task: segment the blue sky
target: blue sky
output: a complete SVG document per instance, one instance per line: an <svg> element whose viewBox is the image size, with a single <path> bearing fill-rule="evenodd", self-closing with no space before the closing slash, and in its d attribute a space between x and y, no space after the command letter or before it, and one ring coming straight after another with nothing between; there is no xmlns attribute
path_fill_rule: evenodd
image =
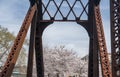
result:
<svg viewBox="0 0 120 77"><path fill-rule="evenodd" d="M51 25L46 28L43 34L43 45L46 46L53 47L57 45L65 45L67 49L72 49L77 52L80 56L84 56L84 55L88 54L89 39L88 35L86 31L83 27L79 25L74 22L65 22L61 23L55 22L55 23ZM19 30L24 18L29 7L29 0L19 0L21 1L15 0L0 0L0 25L1 25L7 28L16 35ZM101 11L103 22L105 34L107 45L108 50L109 52L111 51L110 46L110 25L109 6L109 0L101 0ZM29 36L26 37L29 38Z"/></svg>

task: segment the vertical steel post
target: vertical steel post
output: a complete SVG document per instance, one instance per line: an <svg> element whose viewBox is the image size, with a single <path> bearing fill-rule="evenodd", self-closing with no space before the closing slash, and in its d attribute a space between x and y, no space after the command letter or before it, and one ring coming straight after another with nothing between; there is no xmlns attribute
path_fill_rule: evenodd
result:
<svg viewBox="0 0 120 77"><path fill-rule="evenodd" d="M36 29L35 43L35 51L36 63L37 73L37 77L44 77L44 68L43 55L42 42L42 31L44 31L40 28L44 25L40 24L40 22L38 21L42 20L42 0L39 0L39 2L37 2L37 12L38 10L37 16Z"/></svg>
<svg viewBox="0 0 120 77"><path fill-rule="evenodd" d="M47 22L44 23L45 22L41 23L43 22L38 22L40 23L37 23L36 27L36 31L35 44L36 60L37 73L37 77L44 77L44 67L43 54L43 49L42 40L42 36L44 29L51 23Z"/></svg>
<svg viewBox="0 0 120 77"><path fill-rule="evenodd" d="M98 49L98 43L96 29L94 15L95 17L94 12L94 0L89 0L89 5L88 9L89 7L88 12L88 21L82 23L78 22L77 23L83 26L87 31L90 39L89 42L89 55L88 70L88 77L99 77L99 64Z"/></svg>
<svg viewBox="0 0 120 77"><path fill-rule="evenodd" d="M99 77L99 68L98 53L98 44L96 31L95 28L96 30L95 26L95 22L94 15L95 17L94 12L94 4L93 0L88 0L90 1L89 4L88 15L89 13L88 18L88 22L89 24L87 28L88 28L89 38L90 36L89 49L89 63L88 67L89 65L88 70L88 77Z"/></svg>
<svg viewBox="0 0 120 77"><path fill-rule="evenodd" d="M40 26L43 26L38 24L37 23L36 29L36 33L35 42L35 46L36 60L37 73L37 77L44 77L44 68L43 55L42 42L42 32Z"/></svg>
<svg viewBox="0 0 120 77"><path fill-rule="evenodd" d="M36 26L36 13L35 13L31 23L31 27L30 40L29 47L28 58L28 62L27 66L28 64L27 69L27 76L25 77L32 77L33 70L33 66L34 52L35 40Z"/></svg>
<svg viewBox="0 0 120 77"><path fill-rule="evenodd" d="M37 77L44 77L44 66L43 55L43 51L42 40L42 36L44 29L51 23L47 22L43 22L43 23L39 21L43 20L42 9L42 0L39 0L39 2L37 2L37 16L36 29L35 43L35 49L36 61L37 75Z"/></svg>

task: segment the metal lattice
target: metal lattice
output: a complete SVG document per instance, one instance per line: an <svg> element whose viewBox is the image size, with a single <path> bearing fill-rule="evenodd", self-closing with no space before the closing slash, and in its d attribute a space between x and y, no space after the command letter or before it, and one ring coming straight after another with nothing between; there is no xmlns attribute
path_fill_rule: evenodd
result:
<svg viewBox="0 0 120 77"><path fill-rule="evenodd" d="M43 20L47 20L48 21L52 20L55 21L74 21L78 20L76 21L83 20L87 20L88 18L88 7L89 1L87 0L68 0L70 1L66 0L42 0L42 12Z"/></svg>
<svg viewBox="0 0 120 77"><path fill-rule="evenodd" d="M111 43L112 47L111 45L112 49L112 71L113 77L120 77L120 0L111 0Z"/></svg>

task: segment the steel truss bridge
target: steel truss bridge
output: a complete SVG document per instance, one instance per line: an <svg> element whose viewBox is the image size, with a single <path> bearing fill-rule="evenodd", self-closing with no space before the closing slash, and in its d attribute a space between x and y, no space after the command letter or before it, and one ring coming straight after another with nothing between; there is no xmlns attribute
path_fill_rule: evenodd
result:
<svg viewBox="0 0 120 77"><path fill-rule="evenodd" d="M109 58L108 60L108 55L104 33L102 21L102 19L99 6L100 0L30 0L30 7L26 15L20 30L9 53L8 57L6 61L0 74L0 77L10 77L11 75L17 60L20 50L22 46L31 23L31 29L30 42L29 49L28 64L27 73L26 77L32 77L33 67L33 53L35 52L36 61L37 73L37 77L44 77L44 65L43 58L42 39L42 34L45 28L51 24L56 21L61 22L75 22L83 26L87 31L90 39L89 44L89 54L88 73L88 77L99 77L99 56L100 58L101 65L102 71L102 76L105 77L120 77L120 0L110 0L110 6L111 26L111 42L112 58L111 56L112 62L112 70L110 67Z"/></svg>

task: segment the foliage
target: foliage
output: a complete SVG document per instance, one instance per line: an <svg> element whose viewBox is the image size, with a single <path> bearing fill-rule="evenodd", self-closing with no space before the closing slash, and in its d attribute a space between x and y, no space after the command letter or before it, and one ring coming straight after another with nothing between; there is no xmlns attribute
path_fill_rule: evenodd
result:
<svg viewBox="0 0 120 77"><path fill-rule="evenodd" d="M82 60L81 59L81 58L77 56L75 52L72 51L74 50L71 50L65 49L65 46L59 46L61 47L56 47L52 49L47 48L49 47L44 48L44 55L45 69L45 73L52 73L50 74L54 73L58 73L64 75L65 74L76 73L80 74L80 77L86 77L87 75L87 62L86 62ZM63 77L65 76L61 76Z"/></svg>
<svg viewBox="0 0 120 77"><path fill-rule="evenodd" d="M4 28L4 27L0 26L0 65L2 67L5 62L6 61L7 57L15 39L15 36L13 35L13 33L10 33L7 28ZM25 47L22 48L17 62L17 66L19 66L25 64L26 63L26 52L25 51L26 51ZM26 41L24 45L26 45L27 42ZM27 41L27 40L26 40Z"/></svg>
<svg viewBox="0 0 120 77"><path fill-rule="evenodd" d="M0 26L0 52L8 51L10 49L12 42L15 38L14 35L9 32L8 29Z"/></svg>

